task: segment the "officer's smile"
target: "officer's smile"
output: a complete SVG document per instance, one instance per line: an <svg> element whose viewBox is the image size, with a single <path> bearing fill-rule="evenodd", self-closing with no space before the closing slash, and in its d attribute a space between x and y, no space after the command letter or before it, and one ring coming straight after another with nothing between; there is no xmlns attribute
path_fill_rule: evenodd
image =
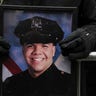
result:
<svg viewBox="0 0 96 96"><path fill-rule="evenodd" d="M34 63L32 62L37 63L39 63L43 61L45 59L43 58L38 58L40 57L36 58L32 57L34 58L31 58L31 62Z"/></svg>

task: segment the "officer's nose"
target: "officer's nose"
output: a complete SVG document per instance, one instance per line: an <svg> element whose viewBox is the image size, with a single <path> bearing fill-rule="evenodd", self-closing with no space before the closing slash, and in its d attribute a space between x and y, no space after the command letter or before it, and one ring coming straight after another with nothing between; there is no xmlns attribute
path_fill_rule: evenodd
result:
<svg viewBox="0 0 96 96"><path fill-rule="evenodd" d="M42 47L38 45L34 47L33 55L40 55L42 52Z"/></svg>

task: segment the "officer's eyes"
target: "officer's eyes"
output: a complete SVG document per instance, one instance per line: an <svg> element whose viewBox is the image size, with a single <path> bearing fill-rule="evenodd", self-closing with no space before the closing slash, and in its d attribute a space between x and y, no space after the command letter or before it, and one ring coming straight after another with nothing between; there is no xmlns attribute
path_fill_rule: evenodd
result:
<svg viewBox="0 0 96 96"><path fill-rule="evenodd" d="M48 48L49 47L48 44L44 44L42 45L44 48Z"/></svg>
<svg viewBox="0 0 96 96"><path fill-rule="evenodd" d="M27 48L32 47L33 47L33 44L28 44L24 46Z"/></svg>
<svg viewBox="0 0 96 96"><path fill-rule="evenodd" d="M34 48L38 45L31 44L27 44L26 43L25 48ZM40 46L43 48L49 48L49 45L47 44L41 44Z"/></svg>

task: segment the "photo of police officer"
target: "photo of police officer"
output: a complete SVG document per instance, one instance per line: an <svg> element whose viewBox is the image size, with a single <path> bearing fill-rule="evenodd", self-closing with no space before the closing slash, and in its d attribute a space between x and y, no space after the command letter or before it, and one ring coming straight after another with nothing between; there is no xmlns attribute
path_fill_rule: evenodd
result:
<svg viewBox="0 0 96 96"><path fill-rule="evenodd" d="M18 74L11 77L7 78L3 84L3 96L76 96L76 84L75 80L72 76L72 74L69 74L65 72L62 73L60 70L58 70L53 61L53 58L55 54L57 42L58 44L63 38L64 33L61 28L57 23L56 21L52 20L37 16L33 16L35 17L29 18L19 22L16 27L14 33L19 39L22 46L22 49L25 60L28 65L28 69Z"/></svg>
<svg viewBox="0 0 96 96"><path fill-rule="evenodd" d="M64 31L63 39L67 37L72 31L72 16L73 14L68 13L70 12L64 12L66 11L57 13L54 11L55 12L46 13L48 12L43 12L43 11L40 13L36 11L37 12L33 12L21 10L15 9L17 10L11 10L12 9L4 11L4 19L3 23L4 25L3 30L4 30L3 34L4 34L3 36L4 40L8 42L10 44L9 53L9 57L7 61L6 59L4 63L3 61L3 65L5 65L5 64L9 66L6 69L6 66L3 66L2 75L2 80L3 82L6 78L18 73L27 69L28 66L27 65L22 52L22 47L19 41L19 38L14 34L15 28L19 22L20 21L22 21L26 19L31 18L35 16L41 17L44 18L53 20L57 22L62 29L63 33ZM60 48L59 44L56 44L56 46L55 50L56 50L55 54L53 58L54 59L53 61L59 69L70 74L71 73L70 62L66 56L66 58L62 56L61 52L61 48ZM13 67L16 65L18 67ZM10 67L11 65L11 69L8 69ZM21 28L22 30L24 29L22 28ZM18 69L16 68L19 67Z"/></svg>

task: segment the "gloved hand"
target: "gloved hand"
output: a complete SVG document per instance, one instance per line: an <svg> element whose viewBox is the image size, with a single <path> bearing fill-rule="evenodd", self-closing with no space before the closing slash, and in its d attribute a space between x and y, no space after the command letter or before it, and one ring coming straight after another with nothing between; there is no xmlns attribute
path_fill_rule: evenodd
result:
<svg viewBox="0 0 96 96"><path fill-rule="evenodd" d="M72 34L63 41L60 42L61 51L63 56L69 56L70 59L79 59L87 57L92 50L93 52L96 47L96 31L94 32L92 32L92 29L88 28L90 29L82 28L84 29L80 28L82 29L77 29L76 31L72 32Z"/></svg>
<svg viewBox="0 0 96 96"><path fill-rule="evenodd" d="M9 50L10 46L9 43L7 43L0 35L0 62L4 61L8 56L9 54Z"/></svg>

